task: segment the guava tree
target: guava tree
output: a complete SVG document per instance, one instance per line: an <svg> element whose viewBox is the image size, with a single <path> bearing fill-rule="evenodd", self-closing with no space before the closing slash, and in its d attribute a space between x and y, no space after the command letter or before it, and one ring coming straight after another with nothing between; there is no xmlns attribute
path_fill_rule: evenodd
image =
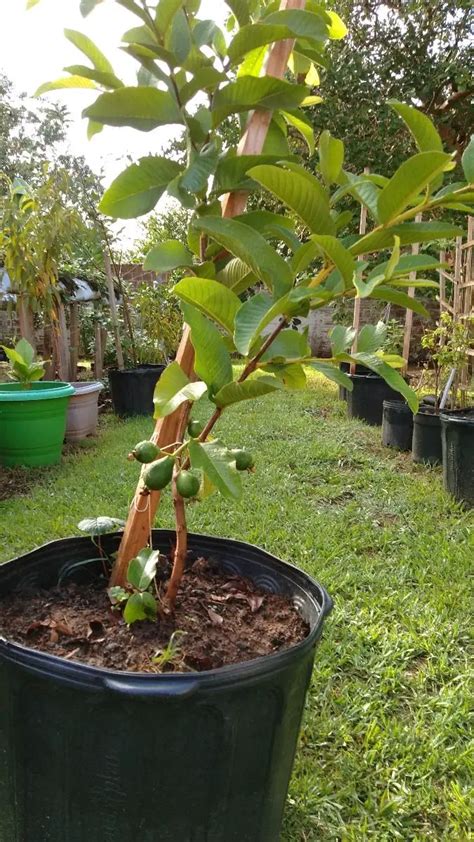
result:
<svg viewBox="0 0 474 842"><path fill-rule="evenodd" d="M444 208L470 209L474 202L474 143L464 154L465 182L443 187L443 178L455 166L428 117L399 102L391 103L413 135L420 151L402 164L391 179L379 174L355 176L345 169L343 144L326 131L319 136L317 169L310 173L288 152L288 129L300 131L312 153L316 143L304 108L315 103L309 90L316 66L324 65L323 47L329 39L344 36L346 29L337 15L311 0L302 8L278 8L278 3L253 0L228 0L229 16L226 34L212 21L198 18L200 0L161 0L157 3L114 0L135 15L137 25L123 35L124 50L139 63L138 85L124 85L102 53L83 35L68 32L68 37L88 56L92 66L68 68L70 76L42 88L86 85L102 90L85 112L91 135L106 126L130 126L145 132L171 123L185 129L188 161L182 165L163 155L149 155L130 165L106 190L99 208L114 218L132 218L149 212L166 191L191 212L187 247L173 239L154 246L146 258L146 268L161 271L182 270L183 276L176 286L194 354L179 353L161 377L155 392L155 418L177 417L174 437L157 448L140 446L133 454L143 463L141 498L172 485L177 531L173 573L168 586L167 601L173 606L188 551L184 500L192 495L204 496L215 489L231 500L240 496L242 471L251 469L254 457L211 436L223 412L237 403L288 389L305 388L307 366L351 390L352 382L339 368L340 362L359 362L381 376L416 409L417 397L379 351L385 337L382 325L364 327L357 336L340 326L332 332L332 358L323 360L312 357L306 334L290 329L291 319L338 300L367 296L425 312L422 306L407 294L410 271L431 270L439 265L431 256L402 254L402 246L460 234L459 229L439 219ZM229 118L239 117L244 132L255 111L267 115L267 134L259 155L249 155L223 142L221 128ZM285 212L252 211L229 218L227 195L261 190L275 196ZM270 44L281 41L292 43L290 71L283 80L262 74ZM148 583L148 553L131 563L136 611L147 616ZM342 209L347 194L367 207L371 224L365 236L347 235L348 213ZM215 408L204 427L188 421L192 404L206 394ZM112 583L120 588L127 582L127 564L116 565ZM96 6L98 0L82 0L84 13ZM433 211L434 221L414 222L420 211L426 220ZM432 286L432 281L419 279L418 287ZM241 366L231 364L238 354Z"/></svg>

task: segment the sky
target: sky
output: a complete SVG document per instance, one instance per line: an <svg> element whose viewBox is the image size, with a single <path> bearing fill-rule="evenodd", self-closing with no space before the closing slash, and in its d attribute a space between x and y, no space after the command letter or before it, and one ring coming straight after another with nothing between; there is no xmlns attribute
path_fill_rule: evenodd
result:
<svg viewBox="0 0 474 842"><path fill-rule="evenodd" d="M79 12L79 0L43 0L31 10L26 11L26 0L1 0L1 21L0 69L12 81L17 92L24 92L31 96L41 83L68 75L62 72L65 66L78 63L89 64L88 60L64 36L64 28L76 29L88 35L106 55L111 62L117 75L126 83L135 84L138 65L133 59L122 53L118 47L122 33L135 24L135 17L111 0L105 0L85 20ZM66 104L71 116L71 123L68 134L68 146L73 154L83 155L91 167L97 172L103 171L106 186L126 166L129 155L134 160L143 155L159 152L173 135L174 129L165 127L147 133L125 128L106 128L89 142L86 135L87 121L81 118L81 111L95 99L94 91L67 90L50 93L44 97ZM200 17L213 18L218 24L223 22L226 8L220 0L202 0ZM125 234L130 240L136 234L136 223L126 223Z"/></svg>

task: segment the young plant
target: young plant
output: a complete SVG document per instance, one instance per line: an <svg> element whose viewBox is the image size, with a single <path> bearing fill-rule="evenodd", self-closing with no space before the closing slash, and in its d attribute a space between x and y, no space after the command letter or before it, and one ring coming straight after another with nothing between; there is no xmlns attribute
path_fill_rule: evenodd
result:
<svg viewBox="0 0 474 842"><path fill-rule="evenodd" d="M296 160L288 139L295 130L300 133L313 156L316 146L312 125L304 110L321 99L312 93L317 67L325 65L324 46L329 39L344 37L346 30L338 15L309 0L303 8L279 9L279 3L262 0L229 0L227 35L212 21L198 19L200 0L185 0L177 3L115 0L134 14L138 25L124 34L124 50L140 64L136 86L125 85L98 48L80 33L66 33L94 65L43 87L43 91L67 86L94 87L103 91L83 113L89 120L89 135L107 126L129 126L147 132L169 123L182 128L188 155L184 165L164 155L149 155L128 166L105 192L99 209L114 218L133 218L149 212L166 191L190 212L187 247L177 239L157 243L146 258L145 268L158 272L181 270L186 274L175 286L194 353L186 340L156 385L155 417L159 422L173 415L172 438L166 454L143 470L142 496L172 486L176 524L176 551L167 597L172 608L187 559L185 500L180 491L180 474L191 469L201 480L201 497L215 489L231 500L241 495L241 458L212 434L222 414L235 404L287 389L305 388L307 366L351 390L352 382L339 368L340 362L361 363L384 378L416 410L419 400L397 371L380 356L380 330L370 325L359 333L357 351L351 352L354 337L350 329L333 331L331 359L313 358L306 334L291 329L292 320L334 302L368 297L426 313L422 305L407 294L407 288L437 286L431 280L410 280L410 272L436 269L440 264L428 255L402 255L403 246L461 234L460 228L439 219L443 208L469 212L474 205L474 140L462 156L466 182L442 185L446 175L456 167L452 154L444 153L441 140L429 117L400 102L390 103L411 132L419 151L403 163L390 179L382 174L354 174L344 163L344 144L324 130L318 142L318 163L313 173ZM269 45L279 41L292 45L289 74L285 79L262 75ZM348 196L367 208L369 223L366 235L353 235L347 232L348 216L343 205ZM190 406L205 394L214 408L199 435L186 437ZM262 191L282 213L261 209L242 214L238 196ZM256 122L265 142L248 153L246 130ZM241 122L245 137L239 150L229 139L229 121ZM114 584L125 585L127 557L123 553L113 571ZM434 221L415 222L418 213L434 217ZM86 14L99 0L82 5ZM389 260L378 257L389 250ZM240 356L241 367L231 365Z"/></svg>
<svg viewBox="0 0 474 842"><path fill-rule="evenodd" d="M44 369L45 363L37 360L35 350L26 339L22 338L13 348L9 348L3 345L1 346L5 352L10 363L10 368L7 372L8 378L21 384L22 388L26 389L30 389L33 383L42 379L44 375Z"/></svg>
<svg viewBox="0 0 474 842"><path fill-rule="evenodd" d="M461 322L454 319L450 313L443 311L435 328L425 330L421 340L422 347L429 352L430 361L433 365L435 386L436 408L439 409L439 399L442 383L447 380L449 373L454 370L456 374L453 380L452 390L452 408L455 408L458 402L458 373L469 363L469 352L473 345L474 316Z"/></svg>
<svg viewBox="0 0 474 842"><path fill-rule="evenodd" d="M151 591L155 581L156 571L159 560L159 552L148 548L143 548L136 557L131 560L128 567L127 580L125 587L117 586L110 587L108 591L109 597L113 605L124 605L123 615L125 622L130 625L139 620L156 620L158 612L157 600Z"/></svg>

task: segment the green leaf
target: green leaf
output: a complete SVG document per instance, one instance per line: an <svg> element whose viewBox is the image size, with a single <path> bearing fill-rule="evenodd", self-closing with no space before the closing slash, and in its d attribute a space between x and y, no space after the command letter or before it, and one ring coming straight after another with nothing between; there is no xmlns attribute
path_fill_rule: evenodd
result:
<svg viewBox="0 0 474 842"><path fill-rule="evenodd" d="M233 14L241 27L248 23L250 19L249 12L249 7L248 0L225 0L226 5L230 8Z"/></svg>
<svg viewBox="0 0 474 842"><path fill-rule="evenodd" d="M97 89L97 86L95 82L82 76L67 76L69 77L60 78L50 82L44 83L38 87L34 94L34 97L39 97L44 93L56 90L77 88L78 89Z"/></svg>
<svg viewBox="0 0 474 842"><path fill-rule="evenodd" d="M321 14L316 14L310 11L294 9L287 9L283 10L279 10L266 16L264 20L267 26L283 26L287 28L293 36L304 38L307 41L317 41L324 42L328 40L328 32L327 17L325 13Z"/></svg>
<svg viewBox="0 0 474 842"><path fill-rule="evenodd" d="M391 108L401 116L414 138L420 152L425 152L434 151L443 152L443 146L442 141L433 123L429 117L417 109L413 107L393 99L388 101Z"/></svg>
<svg viewBox="0 0 474 842"><path fill-rule="evenodd" d="M371 292L369 297L372 298L393 303L406 309L409 309L425 317L429 317L429 314L425 307L418 301L405 293L387 286L379 286Z"/></svg>
<svg viewBox="0 0 474 842"><path fill-rule="evenodd" d="M127 625L131 625L133 623L140 620L152 620L156 619L157 613L157 608L156 601L151 593L145 592L143 593L134 593L128 599L123 613L123 617Z"/></svg>
<svg viewBox="0 0 474 842"><path fill-rule="evenodd" d="M336 12L332 11L325 11L326 15L330 18L329 35L330 39L335 40L340 40L346 37L348 30L346 26L342 20Z"/></svg>
<svg viewBox="0 0 474 842"><path fill-rule="evenodd" d="M118 529L124 527L125 523L124 521L119 519L105 516L99 516L81 520L78 524L78 529L93 537L102 535L110 532L114 532Z"/></svg>
<svg viewBox="0 0 474 842"><path fill-rule="evenodd" d="M336 267L340 272L345 281L346 287L349 287L356 269L356 262L351 254L342 244L337 238L325 235L311 235L310 240L314 242Z"/></svg>
<svg viewBox="0 0 474 842"><path fill-rule="evenodd" d="M246 291L249 287L257 282L256 277L246 264L238 258L232 258L218 274L218 279L221 283L234 292L237 296Z"/></svg>
<svg viewBox="0 0 474 842"><path fill-rule="evenodd" d="M159 550L153 550L149 548L144 548L138 553L136 557L131 560L128 567L127 579L130 584L139 590L146 590L149 586L155 577L160 554Z"/></svg>
<svg viewBox="0 0 474 842"><path fill-rule="evenodd" d="M219 153L215 144L208 144L197 151L193 151L190 156L190 160L187 168L181 177L180 182L181 188L193 193L200 193L206 189L210 177L215 171L219 157Z"/></svg>
<svg viewBox="0 0 474 842"><path fill-rule="evenodd" d="M291 328L282 330L262 356L260 362L267 362L272 361L284 364L297 360L301 360L310 356L311 352L308 342L306 332L302 333Z"/></svg>
<svg viewBox="0 0 474 842"><path fill-rule="evenodd" d="M128 126L144 131L149 131L162 125L177 124L183 124L183 119L181 113L173 97L167 92L151 87L123 87L111 92L103 93L94 103L83 111L83 116L88 117L96 122L112 126Z"/></svg>
<svg viewBox="0 0 474 842"><path fill-rule="evenodd" d="M138 163L131 165L116 178L105 192L99 206L99 210L106 215L116 218L129 219L145 214L152 210L165 191L168 185L181 171L179 166L176 162L166 158L157 156L148 156L140 159Z"/></svg>
<svg viewBox="0 0 474 842"><path fill-rule="evenodd" d="M252 296L243 303L235 319L235 325L234 340L236 348L242 355L246 356L256 338L267 324L272 320L272 316L274 306L271 297L266 293L262 292Z"/></svg>
<svg viewBox="0 0 474 842"><path fill-rule="evenodd" d="M280 159L280 156L274 155L229 155L220 159L216 170L215 185L212 191L220 194L234 191L235 189L249 190L257 187L256 182L249 178L247 174L248 170L258 163L274 163Z"/></svg>
<svg viewBox="0 0 474 842"><path fill-rule="evenodd" d="M439 239L451 239L464 234L463 229L449 223L437 222L430 222L410 223L406 222L386 229L371 232L357 240L358 241L349 247L349 251L356 256L387 249L392 245L394 235L399 236L401 245L428 242Z"/></svg>
<svg viewBox="0 0 474 842"><path fill-rule="evenodd" d="M175 15L182 6L183 6L184 0L160 0L157 6L155 16L155 23L157 28L161 35L166 35Z"/></svg>
<svg viewBox="0 0 474 842"><path fill-rule="evenodd" d="M165 48L175 57L174 66L182 65L185 61L189 54L192 46L191 34L187 18L182 8L177 10L173 18L165 39Z"/></svg>
<svg viewBox="0 0 474 842"><path fill-rule="evenodd" d="M236 294L221 283L214 280L201 278L185 277L175 285L173 291L182 301L195 307L207 316L220 325L231 335L233 334L236 315L242 305Z"/></svg>
<svg viewBox="0 0 474 842"><path fill-rule="evenodd" d="M80 5L80 11L83 17L86 17L96 6L100 4L104 0L81 0Z"/></svg>
<svg viewBox="0 0 474 842"><path fill-rule="evenodd" d="M114 75L114 71L113 67L106 57L90 38L78 31L70 29L65 29L64 32L66 38L91 61L94 68L102 73Z"/></svg>
<svg viewBox="0 0 474 842"><path fill-rule="evenodd" d="M231 358L221 334L215 325L207 319L194 307L188 304L182 304L182 309L185 322L189 325L191 332L191 340L195 353L194 370L197 376L207 384L211 398L220 389L232 380L233 374Z"/></svg>
<svg viewBox="0 0 474 842"><path fill-rule="evenodd" d="M303 365L295 362L287 364L267 363L263 368L268 371L272 372L283 384L286 389L293 390L301 390L305 388L307 383L307 377Z"/></svg>
<svg viewBox="0 0 474 842"><path fill-rule="evenodd" d="M236 257L238 257L246 263L256 276L273 289L277 297L281 296L291 288L293 281L291 269L285 261L266 241L262 236L245 225L234 220L216 217L208 217L196 220L194 227L210 236Z"/></svg>
<svg viewBox="0 0 474 842"><path fill-rule="evenodd" d="M308 173L307 175L287 169L270 165L263 165L249 169L249 175L275 195L297 214L306 226L314 233L331 234L335 232L334 224L329 211L329 199L323 187Z"/></svg>
<svg viewBox="0 0 474 842"><path fill-rule="evenodd" d="M228 84L216 92L213 102L213 118L214 126L219 125L228 115L258 108L266 110L290 110L299 105L304 99L307 93L307 88L268 76L263 77L241 76L235 81Z"/></svg>
<svg viewBox="0 0 474 842"><path fill-rule="evenodd" d="M333 356L337 356L352 346L357 331L351 327L346 327L342 325L337 325L329 332Z"/></svg>
<svg viewBox="0 0 474 842"><path fill-rule="evenodd" d="M322 362L311 362L309 366L331 381L344 388L350 391L353 391L353 382L349 376L338 367L328 362L320 361Z"/></svg>
<svg viewBox="0 0 474 842"><path fill-rule="evenodd" d="M470 141L463 154L462 159L462 165L466 180L470 184L474 184L474 135L472 135Z"/></svg>
<svg viewBox="0 0 474 842"><path fill-rule="evenodd" d="M122 81L112 73L108 73L81 65L73 65L64 68L65 71L72 75L92 80L103 87L114 89L124 86L123 85Z"/></svg>
<svg viewBox="0 0 474 842"><path fill-rule="evenodd" d="M217 86L221 82L226 78L224 74L220 72L212 66L208 67L204 67L196 72L191 80L184 85L180 90L180 100L184 105L198 93L202 91L213 91Z"/></svg>
<svg viewBox="0 0 474 842"><path fill-rule="evenodd" d="M27 0L26 7L27 10L29 10L35 6L41 1L39 0Z"/></svg>
<svg viewBox="0 0 474 842"><path fill-rule="evenodd" d="M241 383L237 382L230 383L223 387L215 396L214 400L217 406L223 408L232 404L246 400L254 399L266 395L283 388L283 383L277 377L263 376L253 379L247 380Z"/></svg>
<svg viewBox="0 0 474 842"><path fill-rule="evenodd" d="M337 182L339 176L344 162L344 145L342 141L333 137L329 131L326 130L321 133L319 141L319 164L322 176L328 185Z"/></svg>
<svg viewBox="0 0 474 842"><path fill-rule="evenodd" d="M307 143L308 149L310 154L313 156L315 149L314 127L310 119L306 117L304 113L299 109L295 109L294 111L282 111L281 115L289 125L293 126L301 135Z"/></svg>
<svg viewBox="0 0 474 842"><path fill-rule="evenodd" d="M167 240L154 247L146 256L143 266L145 271L155 271L160 273L172 271L179 267L193 267L193 256L179 240Z"/></svg>
<svg viewBox="0 0 474 842"><path fill-rule="evenodd" d="M416 255L404 255L400 257L393 273L392 277L399 275L404 275L412 271L416 272L434 270L446 265L439 262L437 258L427 254L420 254ZM375 266L367 276L367 280L377 277L384 277L388 266L389 260Z"/></svg>
<svg viewBox="0 0 474 842"><path fill-rule="evenodd" d="M235 467L235 457L217 440L202 444L191 438L189 445L189 451L192 467L203 471L211 482L226 499L240 499L242 492L241 478Z"/></svg>
<svg viewBox="0 0 474 842"><path fill-rule="evenodd" d="M16 345L15 348L16 353L20 356L23 361L29 366L34 362L35 358L35 351L31 344L24 338L21 338Z"/></svg>
<svg viewBox="0 0 474 842"><path fill-rule="evenodd" d="M389 182L382 190L378 199L378 212L381 222L386 224L403 212L413 200L417 198L422 190L440 174L455 167L451 156L442 152L422 152L403 162Z"/></svg>
<svg viewBox="0 0 474 842"><path fill-rule="evenodd" d="M401 375L377 356L361 352L359 352L349 355L345 355L345 361L359 363L364 365L383 378L388 385L403 396L406 400L411 410L415 413L418 411L419 401L417 395L408 385Z"/></svg>
<svg viewBox="0 0 474 842"><path fill-rule="evenodd" d="M202 382L197 382L191 383L177 362L172 362L165 370L158 381L155 388L153 401L155 408L154 419L161 418L173 413L180 405L186 401L193 401L197 400L206 392L207 388L206 384Z"/></svg>
<svg viewBox="0 0 474 842"><path fill-rule="evenodd" d="M394 238L394 245L391 257L388 259L384 273L384 280L389 281L392 277L396 267L400 259L400 239L397 235Z"/></svg>
<svg viewBox="0 0 474 842"><path fill-rule="evenodd" d="M261 22L253 24L249 24L241 28L234 37L230 43L228 49L228 56L231 64L239 64L249 52L278 41L291 38L292 36L291 30L284 26L270 25Z"/></svg>
<svg viewBox="0 0 474 842"><path fill-rule="evenodd" d="M379 321L376 325L364 325L357 335L357 350L360 352L373 353L381 348L386 340L388 330L387 326L383 321Z"/></svg>

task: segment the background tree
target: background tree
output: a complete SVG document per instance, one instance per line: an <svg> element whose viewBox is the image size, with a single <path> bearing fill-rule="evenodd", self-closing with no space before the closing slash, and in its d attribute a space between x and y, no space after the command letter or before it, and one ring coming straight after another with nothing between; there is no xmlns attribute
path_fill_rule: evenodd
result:
<svg viewBox="0 0 474 842"><path fill-rule="evenodd" d="M324 103L312 110L312 120L317 134L324 128L343 139L346 147L346 157L355 171L361 171L365 166L391 174L414 148L405 130L386 102L392 98L417 106L434 120L446 147L457 152L458 160L474 129L473 83L474 49L473 29L474 15L471 0L336 0L334 6L348 27L348 37L343 41L329 45L330 63L320 85Z"/></svg>

